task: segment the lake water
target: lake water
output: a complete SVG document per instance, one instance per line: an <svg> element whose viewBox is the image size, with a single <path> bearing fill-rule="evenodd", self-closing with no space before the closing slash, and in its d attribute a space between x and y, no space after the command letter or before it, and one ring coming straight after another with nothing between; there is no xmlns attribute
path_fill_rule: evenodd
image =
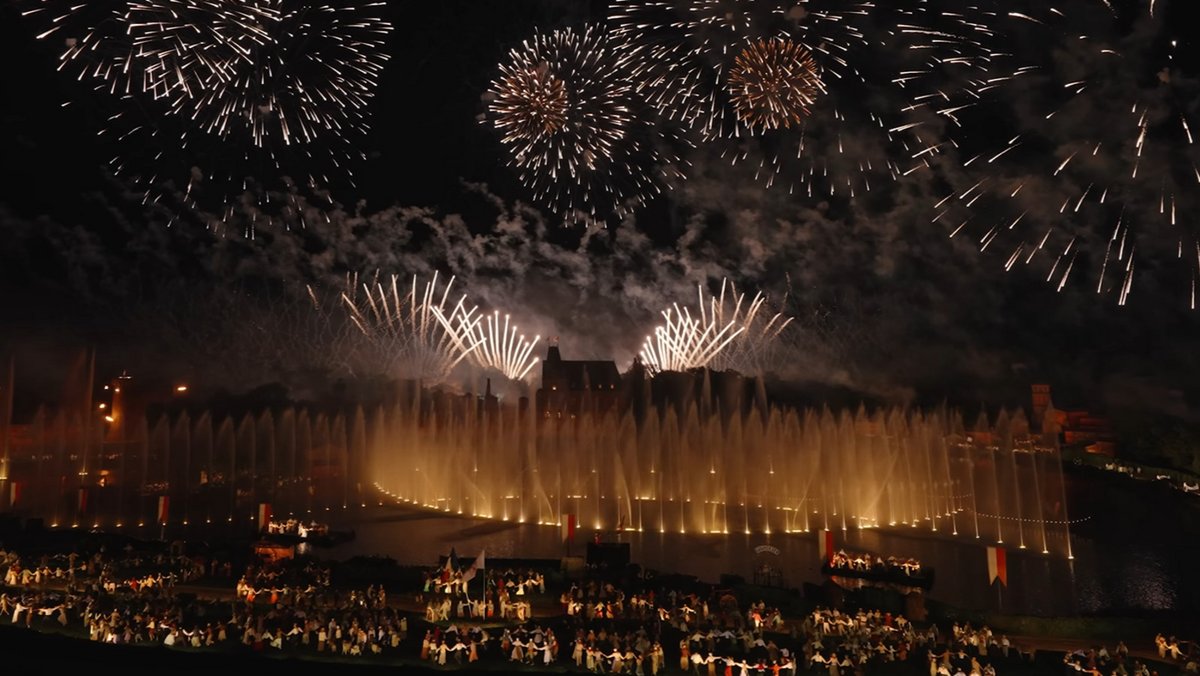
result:
<svg viewBox="0 0 1200 676"><path fill-rule="evenodd" d="M1087 476L1074 482L1072 502L1095 511L1070 537L1074 560L1042 554L1039 547L1022 550L1008 544L1008 587L1001 588L987 580L986 543L971 536L931 533L925 529L834 530L836 548L917 559L937 572L929 598L962 607L1046 616L1153 611L1191 611L1197 608L1200 588L1192 571L1196 553L1186 532L1173 532L1161 513L1189 497L1160 494L1166 487L1122 485L1106 477ZM480 520L398 506L380 506L349 513L334 525L355 528L357 538L328 552L329 556L385 555L407 564L432 566L453 547L460 557L475 556L481 548L495 558L557 558L567 553L558 527ZM650 569L688 574L714 583L726 572L751 580L757 564L766 561L781 572L788 587L822 583L817 533L712 535L668 533L605 532L602 539L630 543L632 561ZM594 531L581 529L572 552L581 556ZM1105 508L1105 496L1135 503L1134 508ZM755 554L755 548L766 543L780 550L779 556ZM1072 519L1087 516L1077 509Z"/></svg>

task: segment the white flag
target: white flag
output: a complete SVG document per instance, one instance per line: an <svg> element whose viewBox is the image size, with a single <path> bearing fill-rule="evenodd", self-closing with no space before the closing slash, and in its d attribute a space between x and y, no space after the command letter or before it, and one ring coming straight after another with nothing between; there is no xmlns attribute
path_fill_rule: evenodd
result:
<svg viewBox="0 0 1200 676"><path fill-rule="evenodd" d="M485 568L485 550L481 550L479 554L474 561L463 575L462 578L464 582L468 582L474 578L477 571Z"/></svg>

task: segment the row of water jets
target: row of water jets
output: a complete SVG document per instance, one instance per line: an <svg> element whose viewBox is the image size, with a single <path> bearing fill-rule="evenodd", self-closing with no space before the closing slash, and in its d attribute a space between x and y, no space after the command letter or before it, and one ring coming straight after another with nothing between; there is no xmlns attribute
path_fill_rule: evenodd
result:
<svg viewBox="0 0 1200 676"><path fill-rule="evenodd" d="M775 408L728 414L702 414L696 406L548 418L514 407L440 409L413 401L383 407L326 413L291 408L236 418L181 414L106 432L98 427L87 434L77 418L61 414L35 416L29 454L10 458L5 479L23 486L14 507L58 523L115 524L251 520L260 501L274 504L275 514L319 512L377 500L372 484L396 500L439 511L473 517L556 525L568 514L586 528L687 534L790 533L821 529L902 528L995 541L1070 557L1070 538L1060 454L1054 434L1032 434L1023 413L1002 413L993 421L982 418L968 429L959 414L944 409L927 413L895 409L834 412ZM164 514L160 496L171 500Z"/></svg>
<svg viewBox="0 0 1200 676"><path fill-rule="evenodd" d="M815 529L906 528L995 541L1070 557L1069 527L1060 455L1054 435L1032 434L1023 413L1001 413L991 425L983 418L969 432L959 415L945 410L926 414L898 409L834 413L773 408L732 415L703 415L692 405L683 411L650 409L644 416L611 413L539 420L533 412L502 410L485 415L410 418L397 410L387 426L386 452L369 454L369 474L393 498L430 509L476 517L556 525L572 514L580 525L597 529L706 534L807 532Z"/></svg>

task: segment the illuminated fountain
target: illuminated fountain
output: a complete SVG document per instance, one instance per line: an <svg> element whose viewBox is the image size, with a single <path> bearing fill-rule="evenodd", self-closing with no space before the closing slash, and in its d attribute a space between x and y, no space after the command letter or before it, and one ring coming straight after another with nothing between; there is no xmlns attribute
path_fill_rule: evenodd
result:
<svg viewBox="0 0 1200 676"><path fill-rule="evenodd" d="M361 504L367 418L361 408L331 412L289 408L215 418L212 413L165 415L118 425L111 415L106 429L71 412L40 410L31 421L28 442L12 457L13 479L20 484L20 499L10 506L23 515L43 517L50 526L151 528L206 523L246 523L254 519L258 502L272 503L275 514L304 513Z"/></svg>
<svg viewBox="0 0 1200 676"><path fill-rule="evenodd" d="M630 412L539 418L530 408L470 406L455 410L400 405L385 413L370 447L368 471L381 488L398 499L443 512L510 521L558 524L565 514L575 514L581 526L599 529L706 534L805 532L818 529L905 528L1071 555L1059 451L1052 435L1031 435L1022 414L1001 413L992 425L978 424L968 433L959 415L943 411L923 413L893 409L836 413L773 408L727 413L693 402L681 410L649 407L641 417Z"/></svg>
<svg viewBox="0 0 1200 676"><path fill-rule="evenodd" d="M275 514L302 514L362 504L378 498L367 490L372 482L396 499L439 512L526 523L557 524L569 513L585 528L691 534L782 533L869 528L905 529L1070 556L1069 528L1057 435L1032 433L1022 412L982 418L968 429L959 415L944 410L804 411L769 406L759 381L752 396L737 398L708 378L688 396L692 374L663 374L652 381L667 395L655 400L646 389L630 401L604 409L586 397L576 412L537 415L536 407L506 405L492 397L427 392L411 381L380 406L324 410L285 408L218 417L207 412L183 413L101 429L73 412L39 413L32 422L29 448L13 458L8 471L25 489L16 509L60 525L143 526L252 521L258 502L271 503Z"/></svg>

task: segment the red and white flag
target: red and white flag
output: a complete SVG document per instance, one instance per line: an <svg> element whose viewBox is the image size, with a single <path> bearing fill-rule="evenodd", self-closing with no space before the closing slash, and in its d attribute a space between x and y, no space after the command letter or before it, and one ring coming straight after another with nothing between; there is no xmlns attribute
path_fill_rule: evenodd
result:
<svg viewBox="0 0 1200 676"><path fill-rule="evenodd" d="M272 516L271 503L259 503L257 516L258 522L258 527L259 531L266 530Z"/></svg>
<svg viewBox="0 0 1200 676"><path fill-rule="evenodd" d="M481 550L481 551L475 560L463 574L462 577L463 583L468 582L474 578L479 570L483 570L485 567L485 550Z"/></svg>
<svg viewBox="0 0 1200 676"><path fill-rule="evenodd" d="M77 507L78 513L83 514L87 512L87 505L88 499L87 488L78 488L78 494Z"/></svg>
<svg viewBox="0 0 1200 676"><path fill-rule="evenodd" d="M562 518L561 525L562 539L564 543L569 543L574 542L577 523L575 514L564 514Z"/></svg>
<svg viewBox="0 0 1200 676"><path fill-rule="evenodd" d="M166 524L168 520L169 510L169 496L163 495L158 497L157 508L157 523L162 524Z"/></svg>
<svg viewBox="0 0 1200 676"><path fill-rule="evenodd" d="M834 543L833 532L829 530L825 530L820 532L818 536L819 554L821 561L831 563L834 555Z"/></svg>
<svg viewBox="0 0 1200 676"><path fill-rule="evenodd" d="M1001 547L989 546L987 549L987 554L988 574L989 584L998 579L1005 586L1007 586L1007 574L1006 553L1005 549Z"/></svg>

